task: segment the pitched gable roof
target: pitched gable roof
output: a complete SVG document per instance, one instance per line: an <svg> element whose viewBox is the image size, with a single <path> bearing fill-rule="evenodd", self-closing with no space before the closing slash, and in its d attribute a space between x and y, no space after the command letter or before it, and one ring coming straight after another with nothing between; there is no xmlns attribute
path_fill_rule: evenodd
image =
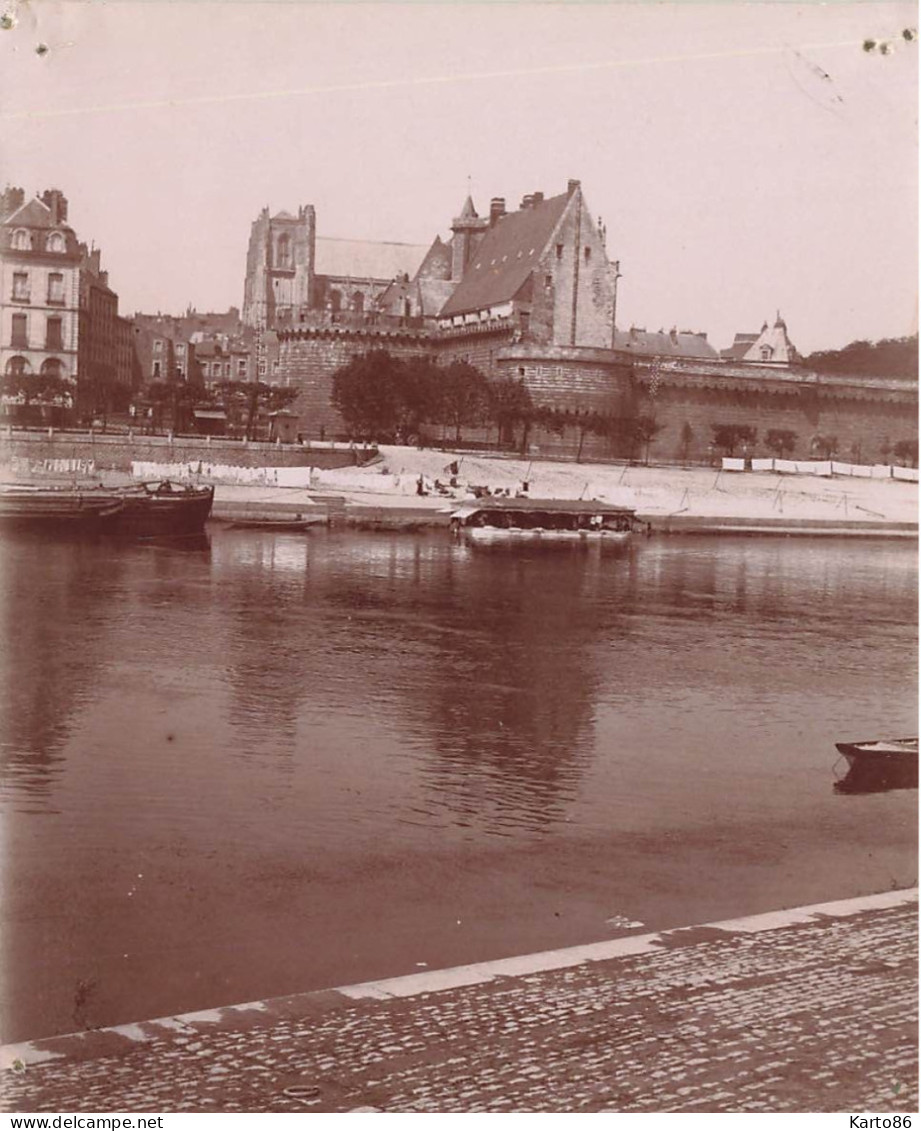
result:
<svg viewBox="0 0 921 1131"><path fill-rule="evenodd" d="M14 212L4 220L4 224L36 228L52 228L61 226L53 223L51 210L39 197L33 197L22 205Z"/></svg>
<svg viewBox="0 0 921 1131"><path fill-rule="evenodd" d="M744 357L751 347L758 339L759 335L755 333L747 333L737 332L734 338L733 345L720 351L720 355L723 359L730 360L738 360Z"/></svg>
<svg viewBox="0 0 921 1131"><path fill-rule="evenodd" d="M416 273L416 278L449 279L451 266L451 245L442 241L440 235L436 237L421 263Z"/></svg>
<svg viewBox="0 0 921 1131"><path fill-rule="evenodd" d="M483 309L510 301L525 283L538 262L561 218L570 199L569 194L562 194L520 211L507 214L487 230L461 280L441 312L443 317Z"/></svg>

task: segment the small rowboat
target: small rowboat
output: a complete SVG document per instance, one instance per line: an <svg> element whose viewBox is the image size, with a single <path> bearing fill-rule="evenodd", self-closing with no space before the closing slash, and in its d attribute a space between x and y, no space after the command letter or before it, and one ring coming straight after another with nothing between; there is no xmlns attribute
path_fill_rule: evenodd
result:
<svg viewBox="0 0 921 1131"><path fill-rule="evenodd" d="M834 784L837 792L871 792L904 788L918 788L918 737L888 740L878 740L836 743L836 748L847 760L848 770L845 776Z"/></svg>
<svg viewBox="0 0 921 1131"><path fill-rule="evenodd" d="M317 518L306 520L299 517L294 517L289 519L239 519L230 523L230 529L235 530L247 530L265 532L299 533L308 531L310 527L322 523L322 520Z"/></svg>

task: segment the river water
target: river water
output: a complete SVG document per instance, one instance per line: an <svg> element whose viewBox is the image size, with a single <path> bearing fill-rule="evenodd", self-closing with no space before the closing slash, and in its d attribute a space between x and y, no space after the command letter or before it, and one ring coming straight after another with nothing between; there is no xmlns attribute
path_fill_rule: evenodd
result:
<svg viewBox="0 0 921 1131"><path fill-rule="evenodd" d="M621 550L481 550L453 542L448 535L272 534L218 529L199 545L122 544L9 535L0 546L4 617L2 732L3 910L3 1040L17 1040L602 939L631 930L671 927L915 884L917 791L851 796L833 793L834 741L916 733L916 545L857 539L654 537Z"/></svg>

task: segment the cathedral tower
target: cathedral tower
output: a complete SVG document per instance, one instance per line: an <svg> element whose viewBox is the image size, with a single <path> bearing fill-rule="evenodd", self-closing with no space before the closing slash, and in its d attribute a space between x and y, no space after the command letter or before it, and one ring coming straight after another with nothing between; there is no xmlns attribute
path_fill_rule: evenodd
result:
<svg viewBox="0 0 921 1131"><path fill-rule="evenodd" d="M296 217L284 210L270 217L268 208L264 208L252 225L248 251L242 317L244 325L273 329L296 323L300 313L311 306L315 268L316 224L314 206L300 206Z"/></svg>

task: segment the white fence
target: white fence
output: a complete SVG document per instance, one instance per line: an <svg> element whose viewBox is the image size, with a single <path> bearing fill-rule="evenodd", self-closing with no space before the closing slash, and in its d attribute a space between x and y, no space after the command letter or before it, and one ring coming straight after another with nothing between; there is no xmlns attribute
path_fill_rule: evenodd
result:
<svg viewBox="0 0 921 1131"><path fill-rule="evenodd" d="M34 473L49 473L83 475L93 475L96 470L95 460L91 459L64 458L48 459L30 459L26 457L13 457L10 462L11 469L17 472Z"/></svg>
<svg viewBox="0 0 921 1131"><path fill-rule="evenodd" d="M757 472L766 471L783 474L823 476L821 477L844 476L877 479L894 479L902 481L919 482L919 472L917 468L910 468L888 465L861 465L831 461L790 460L770 458L751 459L751 470ZM722 461L722 471L746 471L746 463L744 459L724 457Z"/></svg>
<svg viewBox="0 0 921 1131"><path fill-rule="evenodd" d="M308 467L251 467L209 463L202 461L192 461L180 463L171 463L144 461L133 461L131 465L132 477L143 480L167 479L195 481L204 480L214 483L244 485L298 487L309 487L317 484L317 469Z"/></svg>

